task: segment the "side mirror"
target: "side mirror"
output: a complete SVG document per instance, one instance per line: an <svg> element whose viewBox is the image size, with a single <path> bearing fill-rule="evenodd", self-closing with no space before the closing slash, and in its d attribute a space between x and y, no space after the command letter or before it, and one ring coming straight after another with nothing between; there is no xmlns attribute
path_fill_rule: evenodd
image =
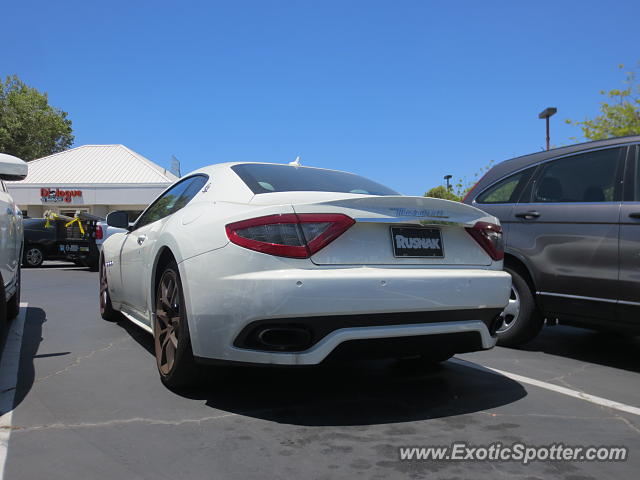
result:
<svg viewBox="0 0 640 480"><path fill-rule="evenodd" d="M0 153L0 179L10 181L16 181L23 180L28 175L28 167L27 163L20 159L11 155Z"/></svg>
<svg viewBox="0 0 640 480"><path fill-rule="evenodd" d="M129 230L129 226L128 213L125 211L115 211L108 214L106 218L107 224L110 226Z"/></svg>

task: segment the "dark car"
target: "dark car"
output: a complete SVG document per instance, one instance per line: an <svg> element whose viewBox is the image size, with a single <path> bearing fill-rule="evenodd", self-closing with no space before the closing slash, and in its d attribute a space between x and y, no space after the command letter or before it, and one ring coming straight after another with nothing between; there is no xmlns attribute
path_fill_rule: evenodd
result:
<svg viewBox="0 0 640 480"><path fill-rule="evenodd" d="M463 201L498 217L502 223L505 242L505 269L514 277L510 303L503 313L503 323L498 332L500 345L516 345L532 339L540 330L545 319L602 330L611 330L635 335L640 333L640 135L585 143L541 152L508 160L495 166L476 184Z"/></svg>
<svg viewBox="0 0 640 480"><path fill-rule="evenodd" d="M83 233L76 223L67 228L67 220L47 220L43 218L28 218L23 220L24 232L24 242L23 267L38 267L46 260L67 260L72 261L79 265L94 267L97 263L98 254L95 241L91 241L91 228L83 223Z"/></svg>

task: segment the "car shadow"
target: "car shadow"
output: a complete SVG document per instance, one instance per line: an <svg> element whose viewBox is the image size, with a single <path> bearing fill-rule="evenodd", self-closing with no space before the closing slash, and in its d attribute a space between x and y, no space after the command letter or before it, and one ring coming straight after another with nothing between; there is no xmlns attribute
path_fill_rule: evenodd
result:
<svg viewBox="0 0 640 480"><path fill-rule="evenodd" d="M543 328L537 337L530 342L516 349L533 352L542 352L552 355L560 356L586 362L633 372L640 372L640 363L637 358L637 353L640 349L640 336L631 336L613 333L607 333L563 325Z"/></svg>
<svg viewBox="0 0 640 480"><path fill-rule="evenodd" d="M17 385L13 403L14 410L24 399L33 386L35 379L35 370L34 359L43 357L37 353L42 339L43 324L47 321L46 313L43 309L35 307L26 307L24 328L22 338L22 344L20 352L19 380ZM58 355L66 355L71 352L56 352L47 356Z"/></svg>
<svg viewBox="0 0 640 480"><path fill-rule="evenodd" d="M60 262L50 263L46 261L37 267L23 267L26 269L32 270L62 269L83 269L87 267L75 265L73 262Z"/></svg>
<svg viewBox="0 0 640 480"><path fill-rule="evenodd" d="M207 406L230 413L287 424L311 426L334 426L387 424L456 416L496 408L516 401L526 396L527 392L518 382L493 372L458 363L450 362L435 366L426 366L414 361L373 360L311 367L204 367L198 388L178 390L173 393L189 399L203 401ZM153 357L153 338L128 321L120 321L119 325Z"/></svg>

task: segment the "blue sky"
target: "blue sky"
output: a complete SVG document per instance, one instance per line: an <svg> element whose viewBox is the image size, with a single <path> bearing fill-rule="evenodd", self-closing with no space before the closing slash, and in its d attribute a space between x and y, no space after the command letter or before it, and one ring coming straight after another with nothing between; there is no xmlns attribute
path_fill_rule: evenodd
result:
<svg viewBox="0 0 640 480"><path fill-rule="evenodd" d="M617 64L633 66L640 60L638 36L639 1L632 1L440 2L432 1L186 1L23 1L3 4L3 44L0 48L0 76L17 73L26 83L48 93L51 103L70 113L76 137L75 145L121 143L168 168L172 154L181 159L183 173L207 164L229 161L288 162L301 154L303 164L357 172L411 195L421 195L448 173L469 179L486 164L544 148L544 122L536 117L547 105L559 108L552 122L552 144L574 143L569 137L582 137L579 128L563 124L565 118L580 119L597 114L600 90L621 87L624 77Z"/></svg>

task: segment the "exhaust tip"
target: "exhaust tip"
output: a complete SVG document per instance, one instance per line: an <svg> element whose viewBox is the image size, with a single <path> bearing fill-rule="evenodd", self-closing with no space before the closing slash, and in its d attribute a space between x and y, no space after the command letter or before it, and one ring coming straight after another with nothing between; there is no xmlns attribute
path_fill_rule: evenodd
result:
<svg viewBox="0 0 640 480"><path fill-rule="evenodd" d="M258 331L256 337L258 344L267 349L281 351L301 351L310 347L312 338L311 334L306 328L278 326L279 327L266 327Z"/></svg>

